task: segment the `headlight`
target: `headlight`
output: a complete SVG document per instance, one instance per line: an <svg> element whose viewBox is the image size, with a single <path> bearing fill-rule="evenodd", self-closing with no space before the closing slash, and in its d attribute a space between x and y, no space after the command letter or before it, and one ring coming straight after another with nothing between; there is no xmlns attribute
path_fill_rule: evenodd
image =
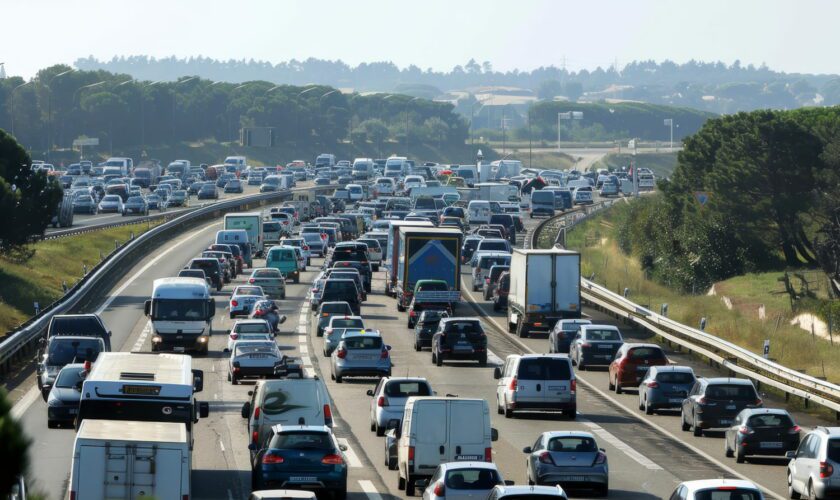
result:
<svg viewBox="0 0 840 500"><path fill-rule="evenodd" d="M47 404L51 407L58 407L63 405L63 403L60 399L54 398L49 398Z"/></svg>
<svg viewBox="0 0 840 500"><path fill-rule="evenodd" d="M200 343L205 343L207 342L207 338L203 336L202 336L198 339Z"/></svg>
<svg viewBox="0 0 840 500"><path fill-rule="evenodd" d="M152 338L152 342L154 343L158 343L162 341L162 338L158 335L154 335Z"/></svg>

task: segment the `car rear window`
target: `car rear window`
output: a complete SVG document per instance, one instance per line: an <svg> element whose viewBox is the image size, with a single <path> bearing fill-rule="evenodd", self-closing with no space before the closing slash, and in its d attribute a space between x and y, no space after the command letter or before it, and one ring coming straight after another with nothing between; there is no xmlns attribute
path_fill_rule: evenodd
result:
<svg viewBox="0 0 840 500"><path fill-rule="evenodd" d="M494 258L483 258L480 263L480 269L488 269L495 265L509 265L509 258L505 257L496 257Z"/></svg>
<svg viewBox="0 0 840 500"><path fill-rule="evenodd" d="M382 338L375 336L360 336L358 337L353 337L344 339L345 348L350 349L381 349L382 345Z"/></svg>
<svg viewBox="0 0 840 500"><path fill-rule="evenodd" d="M832 461L836 463L840 462L840 439L830 439L827 443L827 457Z"/></svg>
<svg viewBox="0 0 840 500"><path fill-rule="evenodd" d="M427 383L416 381L392 381L387 384L384 391L386 396L393 397L427 396L431 396L431 392Z"/></svg>
<svg viewBox="0 0 840 500"><path fill-rule="evenodd" d="M753 386L738 384L711 384L706 389L705 396L710 399L737 400L752 400L756 399L756 394Z"/></svg>
<svg viewBox="0 0 840 500"><path fill-rule="evenodd" d="M458 490L489 490L502 481L495 469L477 468L475 469L459 469L447 471L445 479L445 487Z"/></svg>
<svg viewBox="0 0 840 500"><path fill-rule="evenodd" d="M663 352L661 349L654 347L637 347L630 350L628 357L633 360L647 360L662 359L665 357Z"/></svg>
<svg viewBox="0 0 840 500"><path fill-rule="evenodd" d="M335 328L362 328L364 327L362 319L336 319L338 318L332 320L332 326Z"/></svg>
<svg viewBox="0 0 840 500"><path fill-rule="evenodd" d="M479 251L507 251L507 243L500 241L483 241L479 246Z"/></svg>
<svg viewBox="0 0 840 500"><path fill-rule="evenodd" d="M241 288L235 291L234 295L241 296L261 296L262 294L260 290L256 288Z"/></svg>
<svg viewBox="0 0 840 500"><path fill-rule="evenodd" d="M274 354L275 350L274 346L267 344L244 344L238 343L235 348L235 356L249 354Z"/></svg>
<svg viewBox="0 0 840 500"><path fill-rule="evenodd" d="M314 449L333 449L333 444L327 433L321 432L284 432L274 436L271 441L269 447L277 449L295 449L299 450Z"/></svg>
<svg viewBox="0 0 840 500"><path fill-rule="evenodd" d="M448 284L444 282L429 282L421 284L420 289L422 291L448 291L449 289Z"/></svg>
<svg viewBox="0 0 840 500"><path fill-rule="evenodd" d="M657 372L656 380L663 383L682 384L686 384L693 383L695 379L692 373L684 372L666 372Z"/></svg>
<svg viewBox="0 0 840 500"><path fill-rule="evenodd" d="M793 424L791 420L787 415L779 414L763 414L761 415L755 415L749 418L748 422L748 426L752 428L767 428L788 427L792 427Z"/></svg>
<svg viewBox="0 0 840 500"><path fill-rule="evenodd" d="M553 205L554 201L554 194L550 191L535 191L530 198L532 202L544 203Z"/></svg>
<svg viewBox="0 0 840 500"><path fill-rule="evenodd" d="M597 445L594 439L586 436L563 436L550 439L547 446L547 450L551 452L575 452L579 453L584 452L594 452L598 451Z"/></svg>
<svg viewBox="0 0 840 500"><path fill-rule="evenodd" d="M525 358L520 361L517 377L522 380L567 380L571 378L571 371L568 360L563 359Z"/></svg>
<svg viewBox="0 0 840 500"><path fill-rule="evenodd" d="M728 488L724 489L710 489L694 492L694 500L761 500L762 498L761 494L756 490L740 488Z"/></svg>
<svg viewBox="0 0 840 500"><path fill-rule="evenodd" d="M455 321L451 321L446 323L445 330L446 333L468 333L483 332L481 325L477 322Z"/></svg>
<svg viewBox="0 0 840 500"><path fill-rule="evenodd" d="M586 337L588 340L599 341L620 341L621 337L618 331L610 329L599 329L595 330L591 329L586 329ZM633 355L636 356L635 351L637 350L633 350Z"/></svg>
<svg viewBox="0 0 840 500"><path fill-rule="evenodd" d="M282 273L276 269L273 268L269 269L262 269L254 271L254 277L262 278L281 277Z"/></svg>

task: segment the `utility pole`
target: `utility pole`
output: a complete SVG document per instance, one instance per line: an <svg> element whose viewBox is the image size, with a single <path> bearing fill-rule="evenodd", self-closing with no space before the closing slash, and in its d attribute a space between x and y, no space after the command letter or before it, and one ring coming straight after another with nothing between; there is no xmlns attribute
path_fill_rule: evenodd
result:
<svg viewBox="0 0 840 500"><path fill-rule="evenodd" d="M673 152L673 118L666 118L668 119L664 119L664 125L669 127L670 129L670 135L669 152Z"/></svg>
<svg viewBox="0 0 840 500"><path fill-rule="evenodd" d="M628 144L628 148L632 150L631 157L631 166L633 186L634 197L639 198L638 173L635 162L636 154L636 138L630 140Z"/></svg>

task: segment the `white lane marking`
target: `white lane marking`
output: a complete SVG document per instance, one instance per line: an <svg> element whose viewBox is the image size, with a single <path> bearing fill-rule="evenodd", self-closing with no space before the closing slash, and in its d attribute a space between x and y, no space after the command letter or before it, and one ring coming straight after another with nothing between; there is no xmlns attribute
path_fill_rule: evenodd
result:
<svg viewBox="0 0 840 500"><path fill-rule="evenodd" d="M598 388L593 384L580 376L580 373L576 373L576 378L583 386L609 401L615 406L626 413L644 422L649 426L657 431L661 434L683 444L694 453L713 463L735 477L752 482L758 486L766 494L778 500L786 500L786 497L778 494L757 482L752 478L738 472L724 463L693 445L687 440L681 439L669 431L644 416L639 414L618 401L608 394ZM508 339L520 347L523 351L531 353L535 352L513 335L509 335ZM507 332L507 328L503 328L496 320L496 319L485 314L484 318L492 322L503 332ZM474 304L479 304L475 301L475 297L468 290L464 290Z"/></svg>
<svg viewBox="0 0 840 500"><path fill-rule="evenodd" d="M153 259L147 263L111 294L107 300L96 310L95 314L101 315L122 292L135 281L164 257L182 245L187 242L193 241L195 236L212 228L222 224L222 222L219 222L195 231L159 254Z"/></svg>
<svg viewBox="0 0 840 500"><path fill-rule="evenodd" d="M306 367L304 369L305 377L308 378L314 378L315 374L314 368Z"/></svg>
<svg viewBox="0 0 840 500"><path fill-rule="evenodd" d="M305 335L298 335L299 343L306 343L307 341L307 336Z"/></svg>
<svg viewBox="0 0 840 500"><path fill-rule="evenodd" d="M228 500L234 500L234 497L231 490L229 488L227 491Z"/></svg>
<svg viewBox="0 0 840 500"><path fill-rule="evenodd" d="M299 325L304 326L307 324L307 320L306 316L302 315L299 318Z"/></svg>
<svg viewBox="0 0 840 500"><path fill-rule="evenodd" d="M138 338L137 342L136 342L131 351L132 352L140 352L146 340L152 329L152 324L149 320Z"/></svg>
<svg viewBox="0 0 840 500"><path fill-rule="evenodd" d="M219 441L219 445L222 452L223 453L225 452L225 448L223 443L220 439Z"/></svg>
<svg viewBox="0 0 840 500"><path fill-rule="evenodd" d="M504 365L504 361L500 358L493 352L489 350L488 351L488 364L498 366L502 366Z"/></svg>
<svg viewBox="0 0 840 500"><path fill-rule="evenodd" d="M663 468L645 456L638 452L606 430L601 427L596 423L583 419L579 419L583 424L592 429L593 432L627 455L631 459L650 470L663 470Z"/></svg>
<svg viewBox="0 0 840 500"><path fill-rule="evenodd" d="M358 482L362 490L365 494L369 500L382 500L382 498L371 481L367 480L359 480Z"/></svg>
<svg viewBox="0 0 840 500"><path fill-rule="evenodd" d="M307 328L306 325L300 325L297 330L298 333L300 334L304 334L307 332Z"/></svg>
<svg viewBox="0 0 840 500"><path fill-rule="evenodd" d="M301 357L302 361L305 366L313 366L313 364L311 358L307 355L305 355Z"/></svg>
<svg viewBox="0 0 840 500"><path fill-rule="evenodd" d="M345 438L338 438L337 440L341 446L342 444L347 448L344 452L346 458L348 463L349 467L354 468L358 468L362 467L362 463L356 454L350 446L348 440Z"/></svg>
<svg viewBox="0 0 840 500"><path fill-rule="evenodd" d="M301 344L299 347L300 352L303 353L308 353L308 346L306 345Z"/></svg>
<svg viewBox="0 0 840 500"><path fill-rule="evenodd" d="M13 407L11 410L11 415L15 420L19 420L31 405L41 394L37 387L38 386L33 386Z"/></svg>

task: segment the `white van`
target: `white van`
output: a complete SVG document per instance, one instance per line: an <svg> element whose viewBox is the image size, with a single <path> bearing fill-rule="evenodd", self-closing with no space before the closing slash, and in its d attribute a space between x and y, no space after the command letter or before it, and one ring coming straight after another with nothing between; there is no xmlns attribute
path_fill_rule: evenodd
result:
<svg viewBox="0 0 840 500"><path fill-rule="evenodd" d="M439 464L448 462L469 461L479 461L492 462L492 441L497 440L497 431L490 426L489 406L486 400L454 397L411 397L407 400L401 424L394 420L389 422L389 427L396 428L399 478L399 489L404 489L407 496L413 496L417 479L430 479Z"/></svg>
<svg viewBox="0 0 840 500"><path fill-rule="evenodd" d="M513 417L515 411L560 411L569 419L576 419L576 381L571 361L566 354L531 354L527 355L508 355L503 367L496 367L493 378L498 379L496 393L497 412L508 418Z"/></svg>
<svg viewBox="0 0 840 500"><path fill-rule="evenodd" d="M468 207L468 211L470 224L488 224L492 213L490 203L489 201L479 200L474 200L469 202Z"/></svg>

